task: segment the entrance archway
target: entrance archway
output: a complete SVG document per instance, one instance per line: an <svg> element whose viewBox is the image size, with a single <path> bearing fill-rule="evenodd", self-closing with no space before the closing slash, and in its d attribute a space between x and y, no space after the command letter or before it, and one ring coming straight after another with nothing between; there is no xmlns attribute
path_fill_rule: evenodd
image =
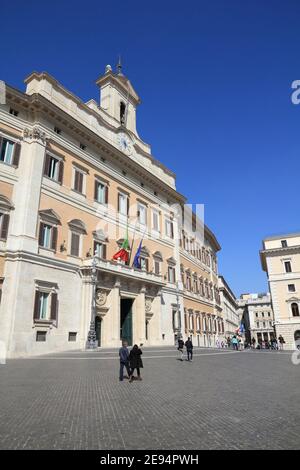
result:
<svg viewBox="0 0 300 470"><path fill-rule="evenodd" d="M96 316L95 321L95 326L96 338L98 345L98 347L101 347L101 328L102 318L98 316Z"/></svg>
<svg viewBox="0 0 300 470"><path fill-rule="evenodd" d="M295 344L296 348L300 350L300 330L296 330L294 334L294 336Z"/></svg>
<svg viewBox="0 0 300 470"><path fill-rule="evenodd" d="M120 303L120 338L121 340L125 340L127 341L129 346L132 346L132 309L133 299L125 298L121 298Z"/></svg>

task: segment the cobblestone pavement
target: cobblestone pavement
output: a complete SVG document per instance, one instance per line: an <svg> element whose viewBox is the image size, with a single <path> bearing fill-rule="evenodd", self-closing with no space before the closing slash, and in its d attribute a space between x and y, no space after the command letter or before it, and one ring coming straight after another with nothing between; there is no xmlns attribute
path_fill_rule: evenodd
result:
<svg viewBox="0 0 300 470"><path fill-rule="evenodd" d="M96 352L70 352L36 358L11 360L5 365L0 365L0 449L6 449L232 449L295 449L300 447L300 365L292 365L290 352L246 351L241 352L195 349L194 363L180 362L177 358L177 351L170 347L144 350L143 382L118 382L118 362L116 349Z"/></svg>

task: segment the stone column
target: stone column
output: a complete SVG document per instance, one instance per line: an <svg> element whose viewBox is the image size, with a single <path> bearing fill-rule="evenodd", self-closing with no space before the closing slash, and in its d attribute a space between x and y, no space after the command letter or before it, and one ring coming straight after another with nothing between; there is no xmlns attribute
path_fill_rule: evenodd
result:
<svg viewBox="0 0 300 470"><path fill-rule="evenodd" d="M111 333L111 346L118 346L121 344L120 341L120 281L117 277L114 286L110 294L110 309L107 315L110 315L106 325L108 327L109 323L111 324L109 329Z"/></svg>
<svg viewBox="0 0 300 470"><path fill-rule="evenodd" d="M146 289L144 285L140 290L139 294L134 302L133 321L133 341L136 343L144 343L146 339L145 338L145 324L146 320L145 307L145 297Z"/></svg>
<svg viewBox="0 0 300 470"><path fill-rule="evenodd" d="M24 139L22 144L18 172L18 182L14 185L13 202L15 208L11 213L11 220L7 243L7 250L24 250L36 253L38 250L38 240L37 231L38 213L40 201L41 184L43 175L44 160L46 141L46 135L37 125L32 129L24 129Z"/></svg>

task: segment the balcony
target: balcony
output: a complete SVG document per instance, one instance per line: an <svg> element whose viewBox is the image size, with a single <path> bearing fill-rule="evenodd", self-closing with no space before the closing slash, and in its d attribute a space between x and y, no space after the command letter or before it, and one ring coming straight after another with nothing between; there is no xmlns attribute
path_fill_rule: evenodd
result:
<svg viewBox="0 0 300 470"><path fill-rule="evenodd" d="M131 280L135 280L140 282L149 283L161 287L166 285L166 282L161 275L158 275L152 272L147 272L146 270L134 268L134 267L123 264L123 263L111 260L105 260L100 258L96 258L97 262L96 267L102 272L122 277L130 278ZM92 258L88 258L83 261L82 265L82 269L86 269L91 267L92 263Z"/></svg>

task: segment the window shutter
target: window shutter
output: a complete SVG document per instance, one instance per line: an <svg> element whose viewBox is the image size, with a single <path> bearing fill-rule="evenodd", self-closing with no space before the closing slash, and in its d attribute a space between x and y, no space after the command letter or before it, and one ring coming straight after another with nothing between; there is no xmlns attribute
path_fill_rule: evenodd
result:
<svg viewBox="0 0 300 470"><path fill-rule="evenodd" d="M149 261L146 257L145 262L145 266L147 273L149 270Z"/></svg>
<svg viewBox="0 0 300 470"><path fill-rule="evenodd" d="M118 194L118 203L117 208L119 209L117 209L119 214L120 210L120 194Z"/></svg>
<svg viewBox="0 0 300 470"><path fill-rule="evenodd" d="M107 205L108 201L108 186L105 186L105 202Z"/></svg>
<svg viewBox="0 0 300 470"><path fill-rule="evenodd" d="M80 236L78 234L74 233L72 233L71 240L71 255L76 256L80 255L79 254L79 240Z"/></svg>
<svg viewBox="0 0 300 470"><path fill-rule="evenodd" d="M52 235L51 248L56 251L57 243L57 227L52 227Z"/></svg>
<svg viewBox="0 0 300 470"><path fill-rule="evenodd" d="M106 259L106 247L107 249L106 244L103 244L102 247L102 258L105 259Z"/></svg>
<svg viewBox="0 0 300 470"><path fill-rule="evenodd" d="M2 149L3 139L0 135L0 155L2 151Z"/></svg>
<svg viewBox="0 0 300 470"><path fill-rule="evenodd" d="M3 214L2 220L1 233L0 238L4 240L8 239L7 238L8 233L9 219L10 218L9 214Z"/></svg>
<svg viewBox="0 0 300 470"><path fill-rule="evenodd" d="M40 223L39 234L39 246L43 246L43 231L44 225L41 221Z"/></svg>
<svg viewBox="0 0 300 470"><path fill-rule="evenodd" d="M171 233L171 237L173 240L174 236L173 222L170 222Z"/></svg>
<svg viewBox="0 0 300 470"><path fill-rule="evenodd" d="M185 330L187 330L188 327L187 322L188 324L187 319L187 315L185 312L184 317Z"/></svg>
<svg viewBox="0 0 300 470"><path fill-rule="evenodd" d="M127 197L127 216L129 213L129 197Z"/></svg>
<svg viewBox="0 0 300 470"><path fill-rule="evenodd" d="M81 193L82 193L83 189L83 175L82 173L78 173L79 179L78 177L79 187L78 191Z"/></svg>
<svg viewBox="0 0 300 470"><path fill-rule="evenodd" d="M94 200L97 201L98 199L98 182L99 181L95 180L94 193Z"/></svg>
<svg viewBox="0 0 300 470"><path fill-rule="evenodd" d="M19 163L20 154L21 146L19 143L15 143L14 146L14 150L12 164L16 167L18 167Z"/></svg>
<svg viewBox="0 0 300 470"><path fill-rule="evenodd" d="M33 318L34 320L38 320L40 315L39 314L39 310L40 292L36 290L35 295L34 307Z"/></svg>
<svg viewBox="0 0 300 470"><path fill-rule="evenodd" d="M44 176L48 176L49 175L50 163L50 155L46 153L45 155L44 172Z"/></svg>
<svg viewBox="0 0 300 470"><path fill-rule="evenodd" d="M74 186L74 188L77 192L78 190L79 174L77 170L75 170Z"/></svg>
<svg viewBox="0 0 300 470"><path fill-rule="evenodd" d="M61 159L59 163L59 168L58 181L61 185L63 181L64 162Z"/></svg>
<svg viewBox="0 0 300 470"><path fill-rule="evenodd" d="M51 306L50 319L53 321L57 322L57 308L58 306L57 293L52 293L51 296Z"/></svg>

